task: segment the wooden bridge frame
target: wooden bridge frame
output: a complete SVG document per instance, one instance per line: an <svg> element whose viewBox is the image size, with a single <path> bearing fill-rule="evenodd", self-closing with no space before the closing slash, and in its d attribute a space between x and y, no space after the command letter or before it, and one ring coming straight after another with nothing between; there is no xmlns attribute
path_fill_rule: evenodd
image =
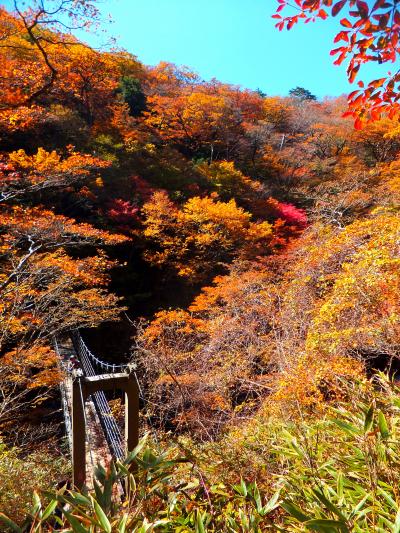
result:
<svg viewBox="0 0 400 533"><path fill-rule="evenodd" d="M75 376L72 386L72 454L73 476L73 485L77 488L81 488L85 485L86 479L86 438L85 415L85 403L88 397L98 391L114 390L119 389L125 393L125 447L127 453L131 451L137 446L139 437L139 399L138 388L135 377L133 373L120 373L116 374L107 374L90 377L79 375Z"/></svg>

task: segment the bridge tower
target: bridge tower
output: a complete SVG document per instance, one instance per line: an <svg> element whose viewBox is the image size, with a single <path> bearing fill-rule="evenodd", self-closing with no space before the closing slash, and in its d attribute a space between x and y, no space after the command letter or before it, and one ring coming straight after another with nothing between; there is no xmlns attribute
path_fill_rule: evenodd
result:
<svg viewBox="0 0 400 533"><path fill-rule="evenodd" d="M100 391L115 390L122 390L125 394L125 435L124 440L126 453L131 451L138 445L139 411L139 393L137 383L133 373L123 373L107 374L91 376L85 376L80 372L76 372L72 384L72 454L73 476L73 485L77 488L81 488L85 485L86 479L86 440L85 403L88 397Z"/></svg>

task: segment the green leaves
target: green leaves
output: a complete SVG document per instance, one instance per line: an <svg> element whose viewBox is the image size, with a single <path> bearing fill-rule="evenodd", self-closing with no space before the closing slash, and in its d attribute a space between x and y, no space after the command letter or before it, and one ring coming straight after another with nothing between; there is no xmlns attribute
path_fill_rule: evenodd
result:
<svg viewBox="0 0 400 533"><path fill-rule="evenodd" d="M383 439L387 439L388 438L390 434L387 422L385 417L382 411L379 411L378 416L378 425L380 433Z"/></svg>
<svg viewBox="0 0 400 533"><path fill-rule="evenodd" d="M281 507L288 513L299 521L303 523L308 521L311 519L310 516L305 515L296 505L290 502L286 501L285 502L281 504Z"/></svg>
<svg viewBox="0 0 400 533"><path fill-rule="evenodd" d="M329 533L338 532L349 533L349 529L347 527L345 523L339 521L326 519L314 519L308 521L304 524L309 530L322 532L323 533Z"/></svg>
<svg viewBox="0 0 400 533"><path fill-rule="evenodd" d="M0 522L2 523L9 529L16 533L23 533L21 528L14 522L5 515L4 514L0 512Z"/></svg>
<svg viewBox="0 0 400 533"><path fill-rule="evenodd" d="M99 525L101 526L103 531L106 533L111 533L112 530L111 525L106 515L103 510L98 503L94 500L93 499L93 503L96 517L97 517Z"/></svg>
<svg viewBox="0 0 400 533"><path fill-rule="evenodd" d="M374 411L374 407L375 406L371 405L368 410L365 416L364 427L364 431L365 433L370 432L373 424Z"/></svg>

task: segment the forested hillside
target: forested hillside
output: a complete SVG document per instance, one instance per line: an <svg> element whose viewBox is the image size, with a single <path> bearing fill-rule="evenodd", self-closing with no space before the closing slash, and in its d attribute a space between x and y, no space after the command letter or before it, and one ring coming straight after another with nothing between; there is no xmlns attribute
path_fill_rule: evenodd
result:
<svg viewBox="0 0 400 533"><path fill-rule="evenodd" d="M371 456L374 438L384 448L390 416L395 434L399 402L395 386L383 380L377 388L370 379L379 369L393 374L399 369L400 201L400 128L397 116L384 111L362 129L355 129L344 97L318 99L303 87L294 88L287 97L279 97L199 77L192 69L165 62L149 68L128 52L119 49L95 50L73 36L73 32L98 16L93 5L65 0L57 14L34 9L15 13L0 7L0 440L0 485L8 486L6 495L0 486L0 508L18 522L26 512L27 493L36 488L53 487L68 474L59 409L59 385L62 375L54 349L54 338L77 328L112 362L134 360L147 403L141 406L141 431L170 458L182 454L197 466L177 474L189 503L181 504L178 480L174 512L189 517L181 526L156 524L166 487L136 498L146 501L140 511L158 531L222 531L308 531L301 523L314 518L333 522L311 528L320 531L392 531L393 508L381 511L387 522L379 522L365 511L359 529L341 517L364 498L376 482L368 478L369 458L358 456L357 490L345 485L323 491L349 470L352 440ZM319 421L326 444L317 461L340 452L333 444L341 441L347 458L333 457L331 466L340 472L321 471L319 512L308 489L318 477L306 456L318 441ZM270 498L288 475L284 496L293 501L278 509L278 494L263 511L255 480ZM382 466L387 486L397 483L399 475L393 464ZM152 480L176 468L165 459ZM376 461L396 460L395 443ZM94 529L74 528L67 531L109 531L100 520ZM340 410L346 421L333 427L330 421ZM125 531L153 531L140 522ZM239 525L217 521L230 512ZM291 478L304 467L308 481ZM294 517L287 529L279 529L288 515ZM303 484L305 493L293 496L293 491ZM354 496L354 504L345 499L346 489ZM308 506L303 515L293 504ZM329 496L341 510L329 508Z"/></svg>

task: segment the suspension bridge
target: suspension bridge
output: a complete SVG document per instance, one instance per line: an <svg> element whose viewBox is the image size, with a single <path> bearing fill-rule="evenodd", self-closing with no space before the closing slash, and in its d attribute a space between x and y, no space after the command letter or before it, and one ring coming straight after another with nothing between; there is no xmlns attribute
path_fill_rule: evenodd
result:
<svg viewBox="0 0 400 533"><path fill-rule="evenodd" d="M92 485L94 468L99 464L107 465L112 460L120 460L137 445L138 437L139 385L133 364L121 365L112 364L101 360L90 351L78 331L73 331L69 338L62 342L55 340L55 349L58 355L60 369L65 377L60 386L66 433L71 453L73 472L73 484L78 487ZM104 391L116 389L121 390L125 393L125 435L123 436L119 426L114 417Z"/></svg>

